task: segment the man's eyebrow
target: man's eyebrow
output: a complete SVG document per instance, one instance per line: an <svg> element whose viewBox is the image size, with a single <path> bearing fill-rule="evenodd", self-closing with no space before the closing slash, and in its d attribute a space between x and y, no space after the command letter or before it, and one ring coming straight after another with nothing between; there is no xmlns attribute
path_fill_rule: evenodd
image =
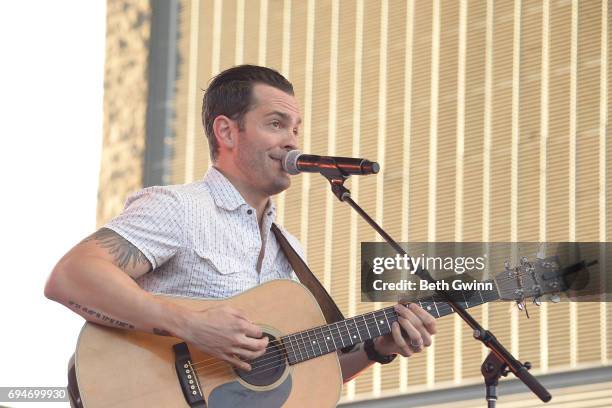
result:
<svg viewBox="0 0 612 408"><path fill-rule="evenodd" d="M284 112L278 111L273 111L265 115L265 117L276 115L281 117L282 119L286 121L290 121L291 120L291 116L288 114ZM298 118L297 123L297 125L301 124L302 120L301 118Z"/></svg>

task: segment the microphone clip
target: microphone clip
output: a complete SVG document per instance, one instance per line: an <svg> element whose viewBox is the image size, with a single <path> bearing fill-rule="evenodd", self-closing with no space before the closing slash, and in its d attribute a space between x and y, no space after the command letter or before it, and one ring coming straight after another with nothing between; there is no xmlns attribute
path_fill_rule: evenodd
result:
<svg viewBox="0 0 612 408"><path fill-rule="evenodd" d="M320 173L330 182L332 191L337 198L343 202L346 198L350 198L350 191L344 186L344 182L351 176L344 173L337 165L332 157L327 157L320 159L325 162L320 167Z"/></svg>

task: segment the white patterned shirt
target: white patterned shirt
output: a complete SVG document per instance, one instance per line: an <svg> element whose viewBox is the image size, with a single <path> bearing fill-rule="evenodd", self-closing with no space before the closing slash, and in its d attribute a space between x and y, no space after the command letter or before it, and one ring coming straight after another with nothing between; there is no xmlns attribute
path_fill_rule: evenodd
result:
<svg viewBox="0 0 612 408"><path fill-rule="evenodd" d="M140 250L152 265L152 270L135 280L141 287L151 292L193 297L222 298L234 295L267 281L275 279L289 279L298 280L270 228L275 218L275 206L270 199L262 220L263 243L265 249L259 272L258 263L262 241L255 209L247 204L239 192L221 172L211 166L203 180L188 184L149 187L135 193L128 198L123 212L103 226L116 232ZM286 231L281 229L297 253L305 260L303 249L299 242Z"/></svg>

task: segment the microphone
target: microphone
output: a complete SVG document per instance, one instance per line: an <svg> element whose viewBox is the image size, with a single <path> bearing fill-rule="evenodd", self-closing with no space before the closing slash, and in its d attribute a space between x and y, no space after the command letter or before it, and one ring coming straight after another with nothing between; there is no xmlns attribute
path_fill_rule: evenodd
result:
<svg viewBox="0 0 612 408"><path fill-rule="evenodd" d="M379 172L380 167L378 163L359 158L324 156L305 154L298 150L292 150L285 154L282 160L282 166L285 171L291 175L296 175L302 172L322 173L327 169L337 169L346 176L351 175L362 175L375 174Z"/></svg>

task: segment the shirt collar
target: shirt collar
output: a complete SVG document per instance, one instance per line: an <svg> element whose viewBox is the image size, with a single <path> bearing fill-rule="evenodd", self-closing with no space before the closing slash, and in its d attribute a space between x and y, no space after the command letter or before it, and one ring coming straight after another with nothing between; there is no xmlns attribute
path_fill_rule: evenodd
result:
<svg viewBox="0 0 612 408"><path fill-rule="evenodd" d="M204 177L203 181L207 186L217 206L229 211L233 211L242 206L246 206L250 208L250 206L244 199L240 193L235 187L219 170L212 166L211 166ZM269 199L265 209L265 214L275 217L276 211L275 205L272 199Z"/></svg>

